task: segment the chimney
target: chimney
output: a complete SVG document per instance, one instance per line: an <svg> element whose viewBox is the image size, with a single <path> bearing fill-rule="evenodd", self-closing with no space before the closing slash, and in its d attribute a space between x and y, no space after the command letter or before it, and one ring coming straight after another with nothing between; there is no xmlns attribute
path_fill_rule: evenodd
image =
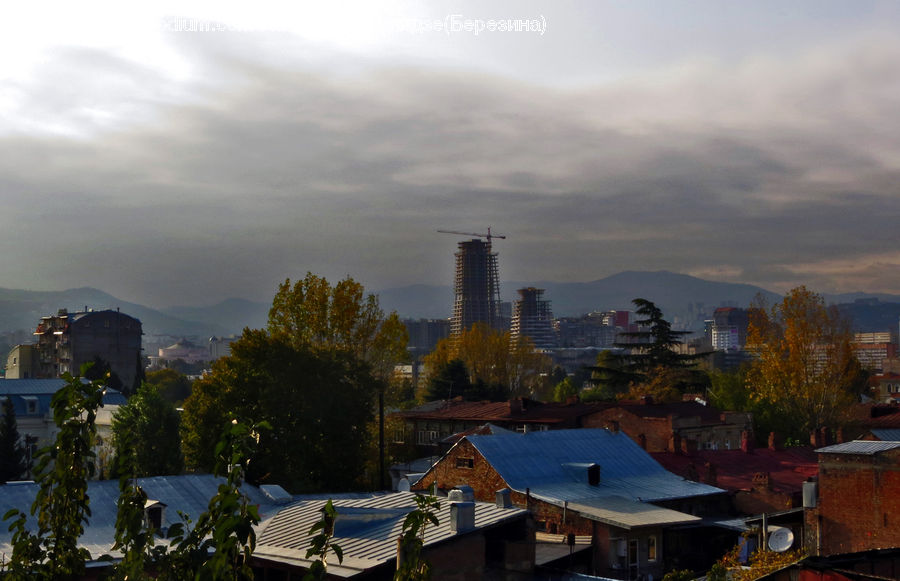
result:
<svg viewBox="0 0 900 581"><path fill-rule="evenodd" d="M773 431L769 433L768 442L768 448L771 450L775 450L780 449L781 445L780 437Z"/></svg>
<svg viewBox="0 0 900 581"><path fill-rule="evenodd" d="M756 472L753 477L753 489L761 491L766 491L771 490L771 481L769 472Z"/></svg>
<svg viewBox="0 0 900 581"><path fill-rule="evenodd" d="M495 497L496 506L500 508L509 508L512 506L511 497L511 491L509 488L505 488L497 491L496 490Z"/></svg>
<svg viewBox="0 0 900 581"><path fill-rule="evenodd" d="M595 463L593 463L588 466L587 472L588 474L588 481L589 485L594 486L599 486L600 482L601 472L601 466Z"/></svg>
<svg viewBox="0 0 900 581"><path fill-rule="evenodd" d="M843 428L841 427L837 429L836 436L836 442L834 443L840 444L845 442L844 437Z"/></svg>
<svg viewBox="0 0 900 581"><path fill-rule="evenodd" d="M475 503L470 501L463 501L459 502L450 502L450 528L452 532L457 533L465 532L475 528Z"/></svg>
<svg viewBox="0 0 900 581"><path fill-rule="evenodd" d="M741 442L740 447L743 452L748 453L752 452L754 447L751 435L749 431L745 430L741 432Z"/></svg>
<svg viewBox="0 0 900 581"><path fill-rule="evenodd" d="M677 454L681 454L682 452L681 438L679 434L673 432L670 438L670 447L669 445L671 451Z"/></svg>
<svg viewBox="0 0 900 581"><path fill-rule="evenodd" d="M820 440L823 446L827 446L832 444L831 440L831 436L830 432L827 427L822 426L819 430L820 436Z"/></svg>
<svg viewBox="0 0 900 581"><path fill-rule="evenodd" d="M821 431L813 429L810 433L810 444L815 448L819 448L824 446L821 439Z"/></svg>
<svg viewBox="0 0 900 581"><path fill-rule="evenodd" d="M705 466L705 477L704 479L705 483L714 486L716 485L717 481L716 466L711 462L706 462L704 468Z"/></svg>

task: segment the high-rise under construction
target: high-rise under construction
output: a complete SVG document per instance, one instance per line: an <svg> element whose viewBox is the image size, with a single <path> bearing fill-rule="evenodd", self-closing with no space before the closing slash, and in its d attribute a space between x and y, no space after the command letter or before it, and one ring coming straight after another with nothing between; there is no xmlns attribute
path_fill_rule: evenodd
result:
<svg viewBox="0 0 900 581"><path fill-rule="evenodd" d="M476 323L484 323L498 330L501 326L500 301L497 254L491 250L491 237L489 233L487 240L473 239L457 243L459 250L455 253L456 261L455 292L453 315L451 323L451 334L456 337Z"/></svg>
<svg viewBox="0 0 900 581"><path fill-rule="evenodd" d="M550 301L543 298L544 289L540 289L532 287L528 287L517 290L520 297L514 305L512 319L511 332L512 338L529 337L536 348L555 348L558 344L556 332L553 325L553 317L550 305Z"/></svg>

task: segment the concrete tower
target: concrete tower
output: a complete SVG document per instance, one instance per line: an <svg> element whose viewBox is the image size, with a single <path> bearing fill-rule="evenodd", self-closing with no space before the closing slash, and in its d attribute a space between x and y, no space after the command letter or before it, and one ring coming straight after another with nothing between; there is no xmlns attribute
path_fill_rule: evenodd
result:
<svg viewBox="0 0 900 581"><path fill-rule="evenodd" d="M451 334L456 337L476 323L484 323L494 328L501 328L500 309L500 297L498 273L497 254L491 251L490 236L486 240L474 239L457 243L459 250L455 253L456 261L455 292L453 315L451 323Z"/></svg>
<svg viewBox="0 0 900 581"><path fill-rule="evenodd" d="M544 290L532 287L518 289L520 298L514 303L511 328L511 334L514 339L523 336L528 336L537 348L553 348L557 346L557 338L553 326L553 318L550 306L550 301L542 298Z"/></svg>

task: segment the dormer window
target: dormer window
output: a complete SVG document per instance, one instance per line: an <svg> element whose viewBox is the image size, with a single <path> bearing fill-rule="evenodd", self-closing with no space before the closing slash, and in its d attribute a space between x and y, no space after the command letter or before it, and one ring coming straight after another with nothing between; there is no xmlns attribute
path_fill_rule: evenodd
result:
<svg viewBox="0 0 900 581"><path fill-rule="evenodd" d="M156 500L147 499L145 503L144 511L145 515L145 521L149 529L162 530L165 519L165 514L166 504Z"/></svg>

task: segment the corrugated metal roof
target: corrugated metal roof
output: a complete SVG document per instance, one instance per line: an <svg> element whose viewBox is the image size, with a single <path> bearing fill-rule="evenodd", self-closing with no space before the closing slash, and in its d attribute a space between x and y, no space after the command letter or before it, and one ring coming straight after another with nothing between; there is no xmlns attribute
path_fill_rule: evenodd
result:
<svg viewBox="0 0 900 581"><path fill-rule="evenodd" d="M391 561L396 557L396 540L401 534L403 521L408 513L416 508L415 495L406 491L386 494L374 494L359 498L335 498L333 503L338 513L333 540L343 551L343 562L339 564L332 554L328 566L328 574L346 577ZM281 562L305 567L312 561L305 558L311 539L308 531L321 517L321 510L325 504L325 499L303 500L283 509L262 524L254 554L256 558ZM491 526L512 519L522 517L527 511L515 508L501 508L489 503L475 503L475 529ZM444 498L437 513L439 525L426 527L425 545L432 545L451 539L457 534L450 530L450 503Z"/></svg>
<svg viewBox="0 0 900 581"><path fill-rule="evenodd" d="M890 441L869 441L858 440L834 445L821 448L814 450L818 453L846 454L869 455L874 455L886 451L900 448L900 442Z"/></svg>
<svg viewBox="0 0 900 581"><path fill-rule="evenodd" d="M871 430L872 435L882 441L900 441L900 428L876 428Z"/></svg>
<svg viewBox="0 0 900 581"><path fill-rule="evenodd" d="M167 527L181 521L178 510L188 515L194 520L208 508L209 500L218 492L218 486L225 480L211 475L185 475L181 476L162 476L137 479L149 498L161 502L167 506L163 526ZM116 502L119 496L118 480L88 482L91 515L78 544L89 550L93 558L109 552L114 540L117 509ZM29 513L39 488L38 484L0 485L0 516L13 508ZM272 515L278 508L255 487L247 485L241 488L252 503L260 506L261 519ZM0 526L0 551L8 554L11 550L11 533L7 530L8 526ZM27 523L28 530L36 531L36 518L29 515Z"/></svg>
<svg viewBox="0 0 900 581"><path fill-rule="evenodd" d="M681 478L667 471L623 432L614 432L604 429L576 429L539 432L520 435L471 436L467 438L503 478L510 487L520 492L530 489L531 493L562 501L602 497L619 496L637 501L654 501L720 493L721 489ZM599 486L591 486L587 480L587 464L597 463L601 469Z"/></svg>
<svg viewBox="0 0 900 581"><path fill-rule="evenodd" d="M617 496L600 497L568 504L568 508L576 511L584 517L627 529L644 526L664 526L700 522L700 517Z"/></svg>

